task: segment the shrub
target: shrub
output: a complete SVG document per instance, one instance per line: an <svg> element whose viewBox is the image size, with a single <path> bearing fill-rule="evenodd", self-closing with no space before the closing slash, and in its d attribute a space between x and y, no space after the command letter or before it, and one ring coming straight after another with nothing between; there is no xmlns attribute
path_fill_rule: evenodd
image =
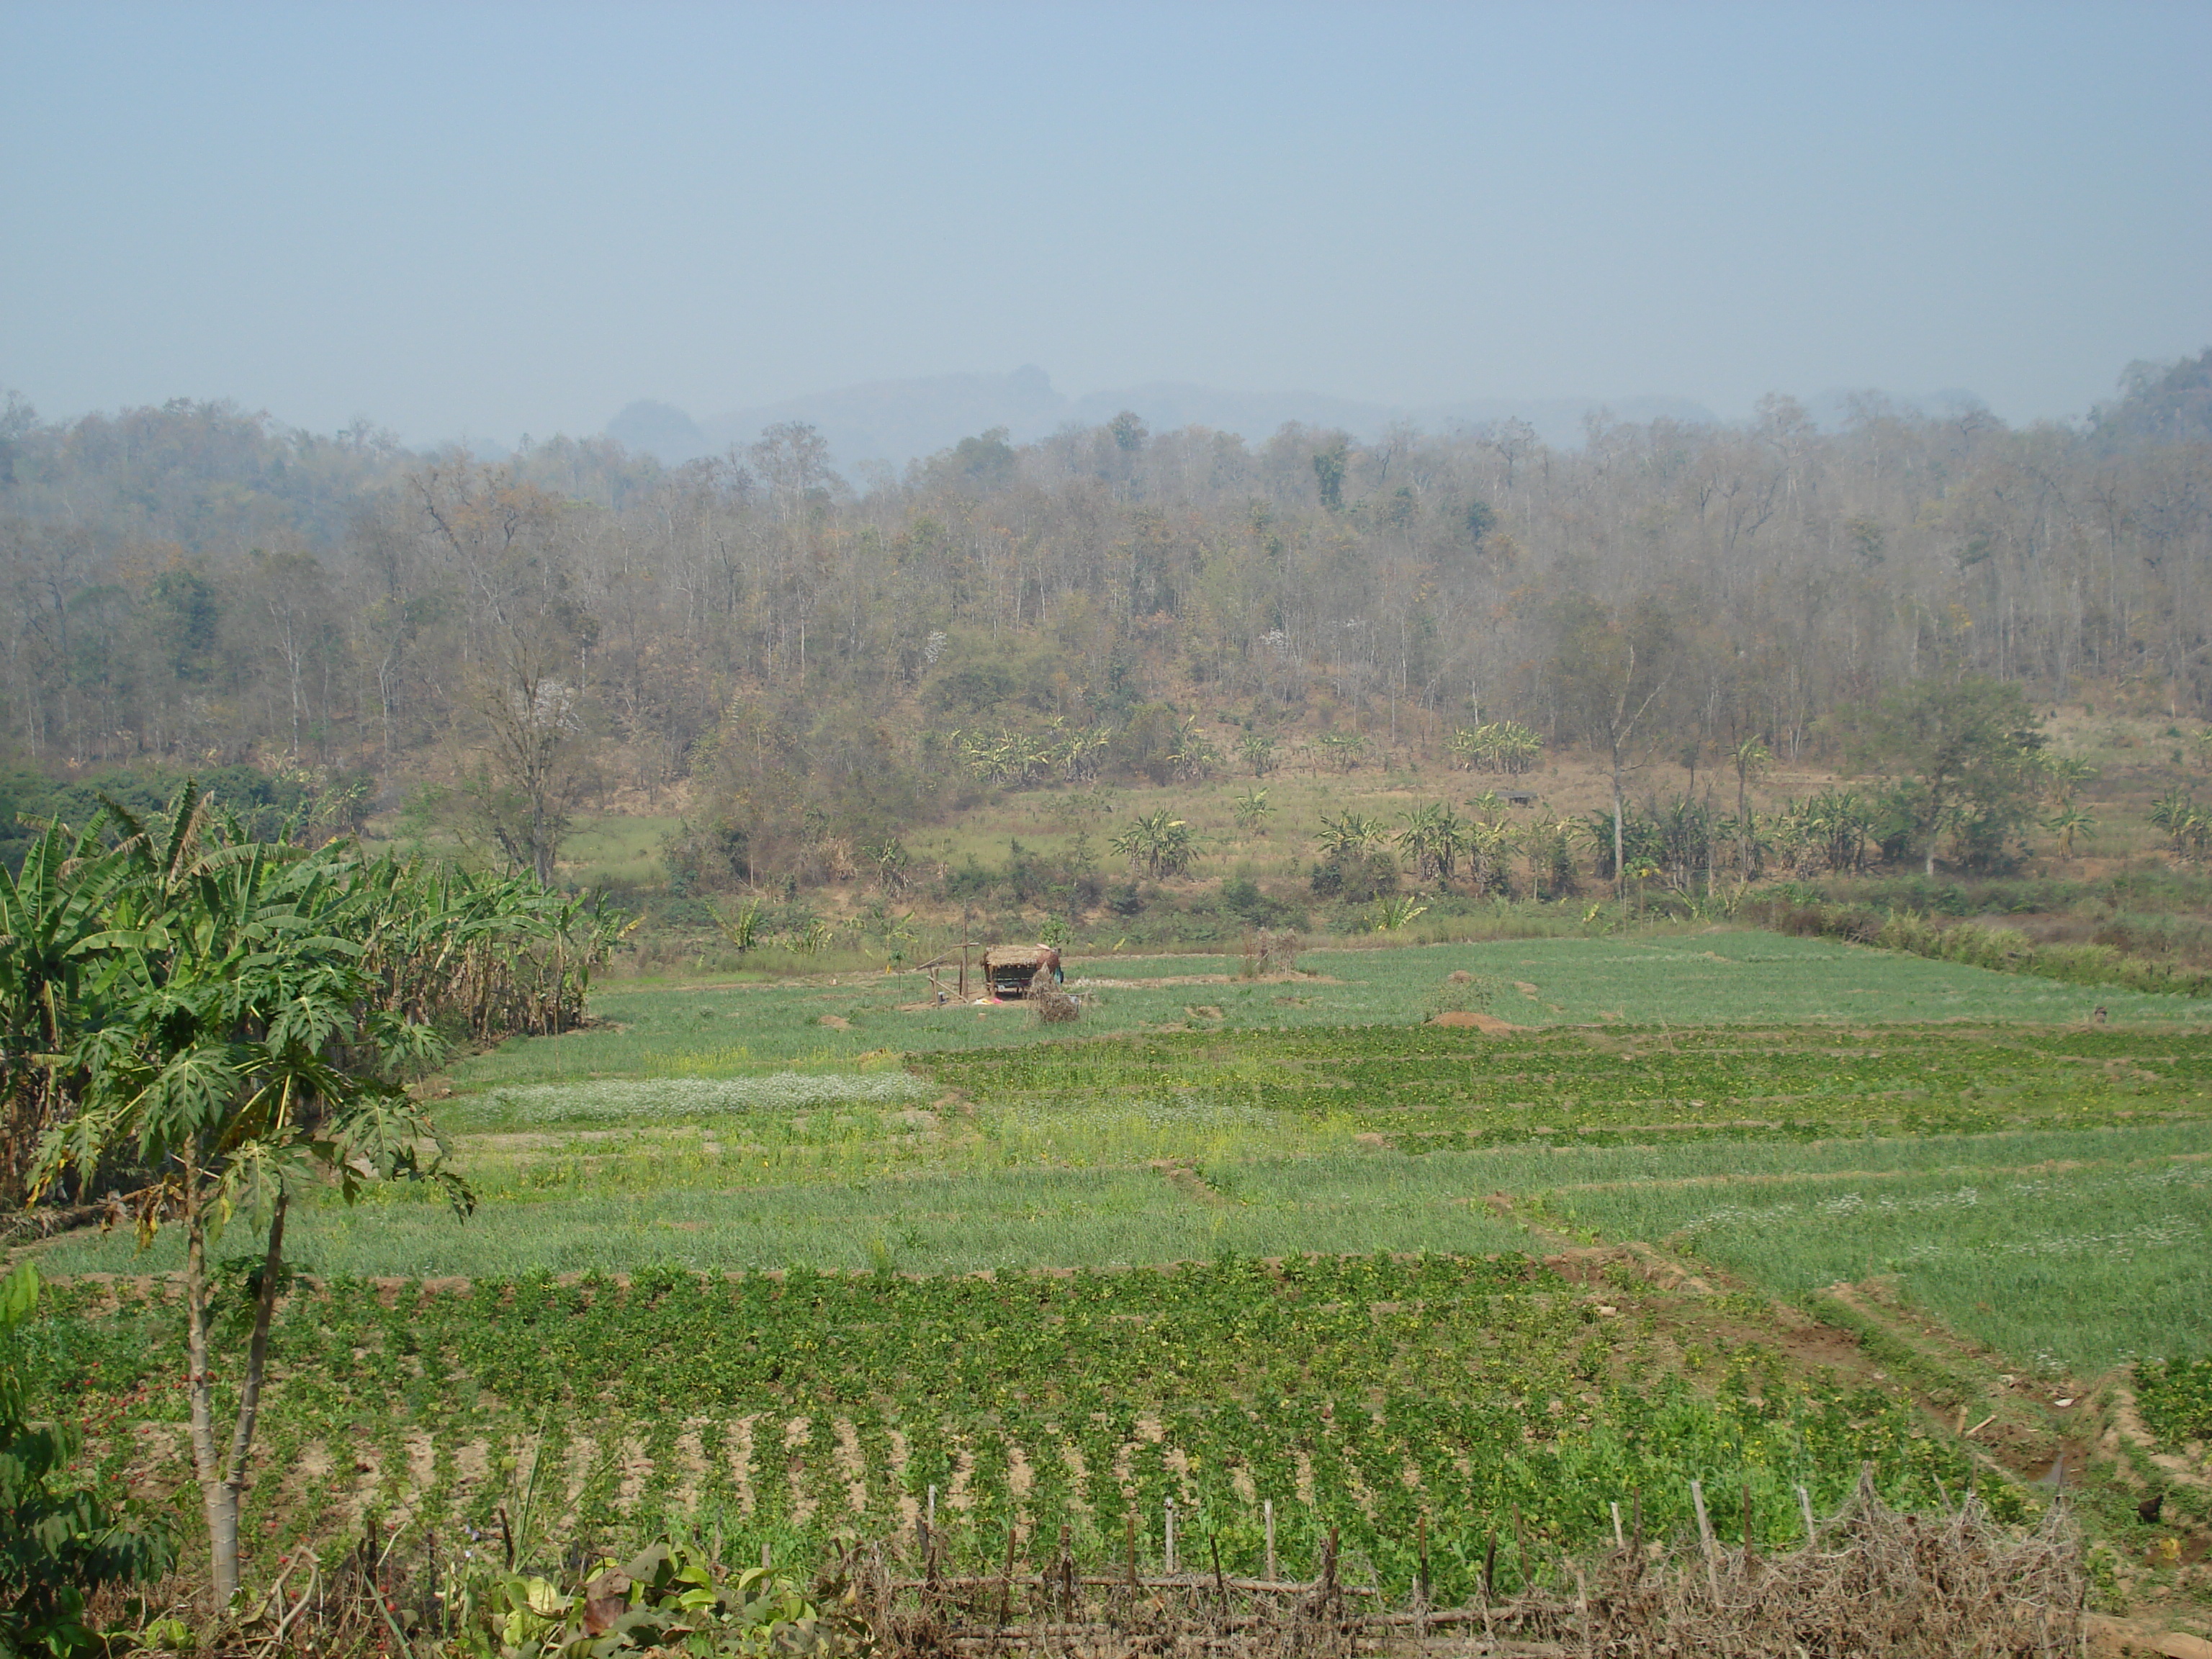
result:
<svg viewBox="0 0 2212 1659"><path fill-rule="evenodd" d="M1248 878L1235 878L1224 882L1218 893L1220 908L1255 927L1301 927L1304 922L1304 914L1296 907L1269 896Z"/></svg>

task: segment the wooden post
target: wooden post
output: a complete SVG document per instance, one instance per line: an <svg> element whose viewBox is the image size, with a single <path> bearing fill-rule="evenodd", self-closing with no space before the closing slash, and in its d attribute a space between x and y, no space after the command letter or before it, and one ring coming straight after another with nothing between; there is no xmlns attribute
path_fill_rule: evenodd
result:
<svg viewBox="0 0 2212 1659"><path fill-rule="evenodd" d="M1425 1608L1429 1599L1430 1571L1427 1518L1424 1512L1418 1519L1417 1542L1418 1571L1417 1582L1417 1594Z"/></svg>
<svg viewBox="0 0 2212 1659"><path fill-rule="evenodd" d="M1001 1592L997 1624L1002 1631L1009 1617L1012 1571L1018 1533L1018 1522L1010 1520L1006 1559L1001 1577Z"/></svg>
<svg viewBox="0 0 2212 1659"><path fill-rule="evenodd" d="M1072 1613L1075 1600L1075 1573L1072 1551L1072 1529L1069 1523L1063 1522L1060 1530L1060 1599L1064 1613Z"/></svg>
<svg viewBox="0 0 2212 1659"><path fill-rule="evenodd" d="M1753 1529L1753 1507L1749 1485L1747 1480L1741 1486L1742 1537L1745 1562L1747 1566L1755 1558Z"/></svg>
<svg viewBox="0 0 2212 1659"><path fill-rule="evenodd" d="M1218 1552L1218 1534L1209 1534L1209 1545L1213 1571L1224 1618L1230 1613L1230 1604Z"/></svg>
<svg viewBox="0 0 2212 1659"><path fill-rule="evenodd" d="M1620 1504L1616 1499L1610 1504L1611 1518L1617 1548L1626 1549L1621 1512Z"/></svg>
<svg viewBox="0 0 2212 1659"><path fill-rule="evenodd" d="M1691 1486L1710 1589L1716 1601L1720 1598L1715 1558L1715 1542L1700 1480L1693 1479Z"/></svg>
<svg viewBox="0 0 2212 1659"><path fill-rule="evenodd" d="M1136 1528L1136 1518L1133 1509L1126 1515L1127 1577L1130 1588L1133 1590L1138 1586L1138 1571Z"/></svg>
<svg viewBox="0 0 2212 1659"><path fill-rule="evenodd" d="M1176 1573L1176 1507L1174 1499L1170 1497L1164 1501L1164 1560L1165 1575L1171 1577Z"/></svg>
<svg viewBox="0 0 2212 1659"><path fill-rule="evenodd" d="M1266 1577L1270 1583L1279 1582L1276 1549L1275 1519L1271 1498L1263 1502L1263 1513L1266 1547Z"/></svg>
<svg viewBox="0 0 2212 1659"><path fill-rule="evenodd" d="M1816 1535L1816 1527L1807 1487L1801 1484L1796 1489L1800 1499L1802 1512L1806 1529L1806 1542L1808 1549L1814 1545Z"/></svg>
<svg viewBox="0 0 2212 1659"><path fill-rule="evenodd" d="M1518 1504L1515 1504L1511 1508L1520 1575L1522 1579L1524 1594L1534 1589L1526 1528Z"/></svg>

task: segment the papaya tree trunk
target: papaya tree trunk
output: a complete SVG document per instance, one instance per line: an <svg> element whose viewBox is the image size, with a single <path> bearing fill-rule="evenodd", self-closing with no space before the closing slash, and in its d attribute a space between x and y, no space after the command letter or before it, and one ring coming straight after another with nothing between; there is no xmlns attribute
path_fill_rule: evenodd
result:
<svg viewBox="0 0 2212 1659"><path fill-rule="evenodd" d="M225 1484L213 1428L214 1392L210 1353L210 1287L208 1276L205 1197L196 1158L185 1158L183 1200L186 1237L185 1298L186 1303L188 1429L195 1474L199 1486L210 1536L212 1584L219 1605L227 1605L238 1589L237 1496Z"/></svg>
<svg viewBox="0 0 2212 1659"><path fill-rule="evenodd" d="M219 1606L228 1606L240 1585L240 1523L247 1467L264 1376L270 1332L281 1280L283 1237L289 1195L280 1184L273 1206L237 1416L227 1458L218 1456L214 1428L214 1387L209 1357L209 1320L212 1288L207 1277L205 1218L196 1179L188 1184L186 1286L191 1443L210 1537L211 1586Z"/></svg>

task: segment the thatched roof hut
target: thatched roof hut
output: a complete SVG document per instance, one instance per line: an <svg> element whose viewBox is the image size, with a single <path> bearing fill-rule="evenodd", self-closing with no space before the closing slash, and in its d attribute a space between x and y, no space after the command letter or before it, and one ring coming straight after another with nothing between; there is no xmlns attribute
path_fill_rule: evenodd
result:
<svg viewBox="0 0 2212 1659"><path fill-rule="evenodd" d="M1059 952L1044 945L996 945L986 951L983 959L986 977L993 996L1005 1000L1026 998L1039 969L1049 970L1059 966Z"/></svg>

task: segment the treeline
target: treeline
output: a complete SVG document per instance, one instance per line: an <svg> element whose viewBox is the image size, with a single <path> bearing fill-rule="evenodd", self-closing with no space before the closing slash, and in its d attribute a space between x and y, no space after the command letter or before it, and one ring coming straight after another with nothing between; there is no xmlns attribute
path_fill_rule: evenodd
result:
<svg viewBox="0 0 2212 1659"><path fill-rule="evenodd" d="M2212 713L2212 351L2165 368L2138 368L2086 427L2009 429L1976 407L1930 416L1864 398L1833 433L1781 398L1741 427L1592 422L1583 448L1553 450L1513 422L1440 434L1398 428L1373 444L1293 425L1256 444L1205 429L1152 434L1133 416L1020 447L985 433L894 476L842 478L809 428L777 427L749 447L671 470L604 441L552 441L491 465L458 453L415 454L368 428L317 437L221 404L182 404L52 424L15 402L0 422L0 732L24 763L51 774L120 764L258 765L321 799L375 777L385 805L413 786L501 861L548 878L567 815L586 799L691 781L700 866L731 876L837 874L964 789L1236 766L1243 743L1305 740L1443 758L1485 729L1548 744L1720 757L1756 738L1787 761L1816 745L1827 715L1915 680L1971 672L2053 697L2080 677L2128 683L2176 714Z"/></svg>

